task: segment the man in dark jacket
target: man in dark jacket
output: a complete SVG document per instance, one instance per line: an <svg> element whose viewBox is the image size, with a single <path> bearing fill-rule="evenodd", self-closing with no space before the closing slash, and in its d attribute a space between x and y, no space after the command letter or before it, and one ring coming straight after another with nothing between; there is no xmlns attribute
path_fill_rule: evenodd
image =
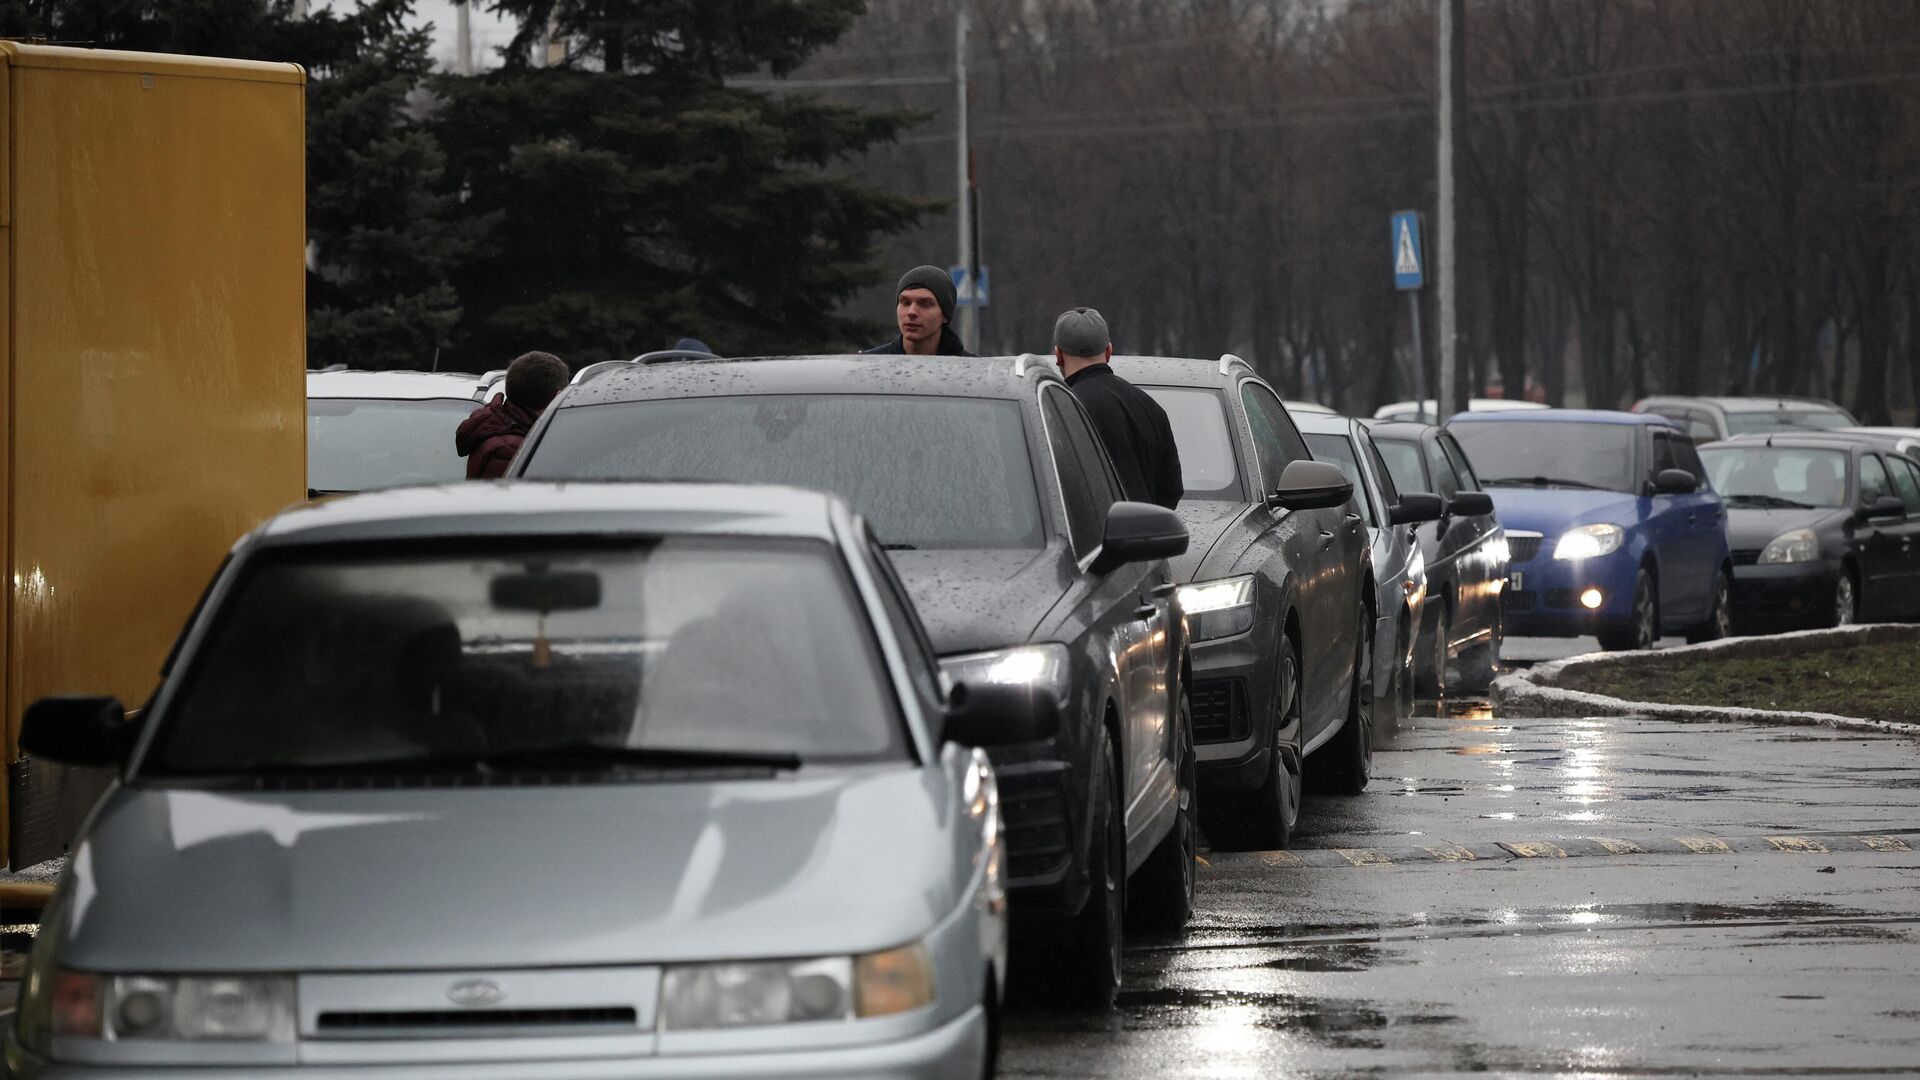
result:
<svg viewBox="0 0 1920 1080"><path fill-rule="evenodd" d="M503 476L536 419L570 380L570 371L565 362L550 353L534 351L518 357L509 365L505 379L505 392L472 413L457 429L455 444L458 455L467 458L467 479L494 479Z"/></svg>
<svg viewBox="0 0 1920 1080"><path fill-rule="evenodd" d="M1128 500L1157 504L1174 509L1185 491L1177 447L1166 413L1149 395L1117 375L1108 364L1113 354L1106 320L1094 309L1079 306L1062 314L1055 323L1054 340L1056 361L1070 389L1085 407L1108 452Z"/></svg>
<svg viewBox="0 0 1920 1080"><path fill-rule="evenodd" d="M972 356L950 325L956 298L955 288L947 272L930 265L921 265L910 270L898 281L895 319L900 333L891 341L863 351L869 354L894 354Z"/></svg>

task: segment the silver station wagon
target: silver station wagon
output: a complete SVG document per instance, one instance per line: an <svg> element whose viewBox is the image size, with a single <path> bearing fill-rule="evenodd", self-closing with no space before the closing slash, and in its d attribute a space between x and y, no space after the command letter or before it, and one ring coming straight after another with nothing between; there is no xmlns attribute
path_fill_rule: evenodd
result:
<svg viewBox="0 0 1920 1080"><path fill-rule="evenodd" d="M945 682L905 593L863 521L832 496L767 486L474 484L357 496L287 511L240 542L192 621L153 701L137 724L110 698L49 698L27 711L23 744L37 757L119 770L79 837L35 945L4 1054L13 1077L573 1078L734 1076L975 1077L991 1074L1005 961L1004 862L997 785L979 742L1047 738L1058 721L1050 702L1016 687Z"/></svg>

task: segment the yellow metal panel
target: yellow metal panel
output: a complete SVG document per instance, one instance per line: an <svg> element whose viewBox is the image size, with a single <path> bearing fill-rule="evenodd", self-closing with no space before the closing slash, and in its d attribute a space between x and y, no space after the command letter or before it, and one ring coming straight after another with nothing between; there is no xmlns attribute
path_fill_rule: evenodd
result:
<svg viewBox="0 0 1920 1080"><path fill-rule="evenodd" d="M12 309L11 270L13 253L10 224L12 140L14 128L10 91L14 51L0 44L0 426L0 488L0 508L10 507L11 475L11 424L8 420L11 402ZM11 588L0 584L0 629L0 657L0 708L7 710L0 724L0 738L4 738L4 753L0 755L0 855L7 847L7 815L10 802L10 777L6 765L16 758L19 714L12 706ZM0 519L0 574L10 573L10 512Z"/></svg>
<svg viewBox="0 0 1920 1080"><path fill-rule="evenodd" d="M304 493L304 128L302 75L297 67L10 45L13 122L13 284L10 502L9 725L34 698L59 692L105 692L138 706L153 688L164 654L202 586L236 536Z"/></svg>

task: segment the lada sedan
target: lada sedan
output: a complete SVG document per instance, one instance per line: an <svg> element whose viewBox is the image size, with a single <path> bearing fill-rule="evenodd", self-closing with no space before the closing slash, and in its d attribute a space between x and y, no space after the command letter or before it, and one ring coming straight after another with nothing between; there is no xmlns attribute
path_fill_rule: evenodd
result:
<svg viewBox="0 0 1920 1080"><path fill-rule="evenodd" d="M5 1050L9 1075L22 1078L195 1077L577 1078L762 1076L974 1078L990 1072L1005 959L1002 825L992 767L971 744L1049 735L1053 703L1020 690L945 685L913 611L863 521L830 496L771 487L470 485L362 495L284 513L241 542L216 580L141 722L108 698L51 698L27 711L22 743L36 757L120 770L80 836L35 943Z"/></svg>

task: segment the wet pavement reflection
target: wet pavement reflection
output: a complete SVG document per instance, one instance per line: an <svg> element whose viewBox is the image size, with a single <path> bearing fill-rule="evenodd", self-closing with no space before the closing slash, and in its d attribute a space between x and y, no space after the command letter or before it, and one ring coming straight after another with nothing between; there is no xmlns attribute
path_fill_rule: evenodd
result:
<svg viewBox="0 0 1920 1080"><path fill-rule="evenodd" d="M1194 923L1184 935L1129 938L1126 989L1112 1012L1091 1013L1024 1004L1008 1015L1001 1074L1019 1077L1202 1077L1503 1074L1596 1075L1920 1075L1920 809L1920 755L1912 743L1821 729L1499 717L1481 700L1431 703L1382 731L1371 789L1359 797L1310 799L1290 852L1208 854Z"/></svg>

